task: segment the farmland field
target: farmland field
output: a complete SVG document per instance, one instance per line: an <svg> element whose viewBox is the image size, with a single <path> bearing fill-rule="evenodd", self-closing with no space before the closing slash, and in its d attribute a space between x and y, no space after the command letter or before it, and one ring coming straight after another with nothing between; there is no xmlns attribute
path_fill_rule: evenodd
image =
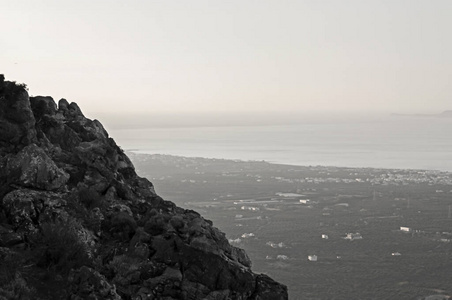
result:
<svg viewBox="0 0 452 300"><path fill-rule="evenodd" d="M249 162L214 159L190 158L162 155L150 155L129 153L139 173L153 182L158 194L184 208L196 210L222 230L233 245L245 249L253 262L253 271L265 273L288 286L290 299L423 299L430 295L452 296L452 242L452 218L450 208L452 204L452 174L438 171L376 169L342 168L314 166L306 167L270 164L265 162ZM317 255L317 261L308 261L308 255ZM346 239L348 232L353 236L362 238ZM409 227L409 232L401 231L400 227Z"/></svg>

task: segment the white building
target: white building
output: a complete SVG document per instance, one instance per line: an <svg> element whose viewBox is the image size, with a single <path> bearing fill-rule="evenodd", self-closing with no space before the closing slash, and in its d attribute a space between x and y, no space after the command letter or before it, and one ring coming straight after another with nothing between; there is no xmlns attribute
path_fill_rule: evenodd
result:
<svg viewBox="0 0 452 300"><path fill-rule="evenodd" d="M328 235L324 234L322 234L322 239L328 239L329 238Z"/></svg>
<svg viewBox="0 0 452 300"><path fill-rule="evenodd" d="M309 261L317 261L318 257L315 255L309 255L308 258Z"/></svg>
<svg viewBox="0 0 452 300"><path fill-rule="evenodd" d="M253 233L245 233L240 237L244 238L248 238L253 237L256 235Z"/></svg>
<svg viewBox="0 0 452 300"><path fill-rule="evenodd" d="M411 228L407 227L400 227L400 230L406 232L410 232L411 230Z"/></svg>
<svg viewBox="0 0 452 300"><path fill-rule="evenodd" d="M345 239L351 240L362 239L362 237L360 233L347 233Z"/></svg>
<svg viewBox="0 0 452 300"><path fill-rule="evenodd" d="M288 260L289 259L288 256L284 255L277 255L276 259L281 260Z"/></svg>
<svg viewBox="0 0 452 300"><path fill-rule="evenodd" d="M301 197L305 196L305 195L294 193L285 193L280 192L276 193L277 196L284 197Z"/></svg>

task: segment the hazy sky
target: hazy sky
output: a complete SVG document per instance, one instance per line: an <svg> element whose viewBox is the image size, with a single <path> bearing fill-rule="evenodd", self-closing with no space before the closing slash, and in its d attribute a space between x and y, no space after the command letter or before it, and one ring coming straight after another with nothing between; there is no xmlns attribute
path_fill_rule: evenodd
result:
<svg viewBox="0 0 452 300"><path fill-rule="evenodd" d="M382 0L286 1L282 0L192 1L154 1L38 0L22 1L0 0L0 73L4 73L7 79L27 83L31 95L51 95L57 100L62 97L77 102L85 113L93 115L99 112L131 113L204 112L290 112L362 110L397 112L438 112L452 108L452 0Z"/></svg>

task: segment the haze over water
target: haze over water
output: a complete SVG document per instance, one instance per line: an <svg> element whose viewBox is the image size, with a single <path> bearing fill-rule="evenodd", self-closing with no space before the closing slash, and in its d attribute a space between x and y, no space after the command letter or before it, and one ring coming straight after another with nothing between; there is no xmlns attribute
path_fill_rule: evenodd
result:
<svg viewBox="0 0 452 300"><path fill-rule="evenodd" d="M270 124L245 125L235 126L200 126L195 124L189 127L150 127L123 129L110 129L112 137L126 150L132 149L140 153L177 155L182 156L250 160L263 160L274 163L298 165L317 165L347 167L362 167L408 169L422 169L452 171L452 119L440 118L398 117L393 116L342 118L335 117L311 119L300 118L298 122L286 124Z"/></svg>

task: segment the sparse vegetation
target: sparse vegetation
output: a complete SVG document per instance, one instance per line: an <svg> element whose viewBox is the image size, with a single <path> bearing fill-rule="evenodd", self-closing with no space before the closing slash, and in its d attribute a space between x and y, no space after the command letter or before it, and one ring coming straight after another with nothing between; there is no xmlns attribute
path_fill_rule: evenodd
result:
<svg viewBox="0 0 452 300"><path fill-rule="evenodd" d="M21 300L34 299L33 295L35 291L34 288L29 286L29 285L22 275L23 271L23 263L26 257L18 255L14 252L5 250L3 247L0 254L0 300L21 299Z"/></svg>
<svg viewBox="0 0 452 300"><path fill-rule="evenodd" d="M0 282L0 300L9 300L13 299L22 300L37 299L35 295L35 288L29 287L27 283L22 276L20 272L15 272L13 276L8 280ZM4 265L1 267L6 269Z"/></svg>
<svg viewBox="0 0 452 300"><path fill-rule="evenodd" d="M80 201L89 209L102 207L103 203L103 198L98 192L93 189L87 188L88 187L83 187L79 189L79 197Z"/></svg>
<svg viewBox="0 0 452 300"><path fill-rule="evenodd" d="M26 84L22 83L17 83L14 81L1 81L0 79L0 83L2 83L2 85L0 87L0 91L4 91L2 92L8 97L14 96L15 95L19 93L19 92L28 91L28 88Z"/></svg>
<svg viewBox="0 0 452 300"><path fill-rule="evenodd" d="M110 222L104 225L106 231L108 231L117 239L124 242L129 241L133 236L137 227L136 220L126 212L119 212L113 216Z"/></svg>
<svg viewBox="0 0 452 300"><path fill-rule="evenodd" d="M66 274L73 268L78 268L84 265L92 265L93 259L94 247L90 243L89 235L84 230L80 223L71 217L69 217L65 220L58 220L52 223L45 223L42 225L41 232L32 242L32 246L36 247L37 264L41 267L53 270Z"/></svg>
<svg viewBox="0 0 452 300"><path fill-rule="evenodd" d="M163 216L159 214L155 214L157 215L152 215L146 223L144 227L144 230L148 233L152 235L157 235L162 233L166 231L168 226L168 220Z"/></svg>

